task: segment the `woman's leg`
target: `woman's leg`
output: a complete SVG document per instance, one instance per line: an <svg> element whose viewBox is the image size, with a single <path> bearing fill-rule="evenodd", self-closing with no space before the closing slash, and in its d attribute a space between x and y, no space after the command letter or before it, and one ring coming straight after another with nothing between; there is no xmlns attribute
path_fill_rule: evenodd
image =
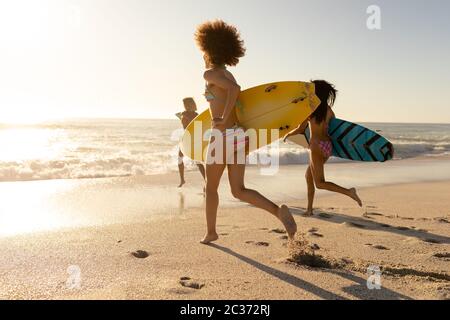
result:
<svg viewBox="0 0 450 320"><path fill-rule="evenodd" d="M205 182L206 182L206 177L205 168L203 164L199 163L198 165L197 163L197 167L198 167L201 174ZM205 196L206 192L206 184L203 188L203 193Z"/></svg>
<svg viewBox="0 0 450 320"><path fill-rule="evenodd" d="M185 184L184 171L184 165L183 158L184 156L180 149L179 151L178 156L178 166L180 178L180 183L178 187L179 188L180 188Z"/></svg>
<svg viewBox="0 0 450 320"><path fill-rule="evenodd" d="M312 216L313 214L313 203L315 194L315 190L313 174L312 173L311 166L308 166L307 170L306 171L305 176L307 184L308 198L308 206L306 211L304 215L307 216Z"/></svg>
<svg viewBox="0 0 450 320"><path fill-rule="evenodd" d="M246 202L271 213L276 216L279 208L277 205L263 196L258 192L254 190L245 188L244 181L245 169L245 165L241 164L232 164L228 166L228 176L232 194L234 197L244 202Z"/></svg>
<svg viewBox="0 0 450 320"><path fill-rule="evenodd" d="M197 166L204 180L206 180L205 169L203 164L199 163L198 162Z"/></svg>
<svg viewBox="0 0 450 320"><path fill-rule="evenodd" d="M218 189L221 177L225 168L225 164L206 164L206 212L207 228L207 232L203 239L200 242L204 244L207 244L218 239L218 236L216 230L216 224L217 210L219 202Z"/></svg>
<svg viewBox="0 0 450 320"><path fill-rule="evenodd" d="M295 221L286 206L279 207L275 204L256 191L251 189L247 189L244 184L245 168L245 164L230 164L227 166L228 170L228 177L232 193L235 198L253 205L269 212L281 220L287 231L290 237L294 236L297 230L297 227Z"/></svg>
<svg viewBox="0 0 450 320"><path fill-rule="evenodd" d="M343 194L351 198L357 202L359 206L362 206L362 203L357 193L355 188L347 189L340 186L334 183L325 180L324 169L324 164L328 159L323 158L322 152L318 146L311 146L311 150L310 154L311 160L311 165L310 165L315 185L318 189L322 189Z"/></svg>

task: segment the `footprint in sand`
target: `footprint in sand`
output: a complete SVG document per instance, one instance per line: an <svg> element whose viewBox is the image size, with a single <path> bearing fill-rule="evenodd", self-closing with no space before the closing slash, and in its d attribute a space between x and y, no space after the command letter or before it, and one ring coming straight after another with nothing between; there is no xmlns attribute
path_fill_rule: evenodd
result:
<svg viewBox="0 0 450 320"><path fill-rule="evenodd" d="M368 216L384 216L383 214L376 212L366 212L365 215Z"/></svg>
<svg viewBox="0 0 450 320"><path fill-rule="evenodd" d="M249 241L244 242L247 244L253 244L257 246L261 246L268 247L270 244L266 242L261 242Z"/></svg>
<svg viewBox="0 0 450 320"><path fill-rule="evenodd" d="M310 236L317 237L323 237L323 235L319 233L318 232L318 228L312 227L314 228L309 229L308 232Z"/></svg>
<svg viewBox="0 0 450 320"><path fill-rule="evenodd" d="M432 256L442 260L446 261L450 261L450 253L437 253Z"/></svg>
<svg viewBox="0 0 450 320"><path fill-rule="evenodd" d="M179 283L184 287L190 288L198 290L204 287L205 285L205 284L197 282L193 280L189 277L181 277Z"/></svg>
<svg viewBox="0 0 450 320"><path fill-rule="evenodd" d="M401 231L407 231L412 230L410 228L402 226L398 226L394 228Z"/></svg>
<svg viewBox="0 0 450 320"><path fill-rule="evenodd" d="M321 234L316 232L310 232L309 235L313 237L318 237L320 238L325 237Z"/></svg>
<svg viewBox="0 0 450 320"><path fill-rule="evenodd" d="M146 251L142 250L138 250L136 251L131 253L131 255L132 255L137 258L141 259L145 259L145 258L149 257L149 253Z"/></svg>
<svg viewBox="0 0 450 320"><path fill-rule="evenodd" d="M445 218L440 217L438 218L434 218L435 221L441 223L445 223L449 224L450 222L449 220Z"/></svg>
<svg viewBox="0 0 450 320"><path fill-rule="evenodd" d="M286 235L282 235L284 236L280 236L279 239L283 240L287 240L290 238Z"/></svg>
<svg viewBox="0 0 450 320"><path fill-rule="evenodd" d="M376 206L368 205L365 207L372 209L377 209L377 207Z"/></svg>
<svg viewBox="0 0 450 320"><path fill-rule="evenodd" d="M286 234L286 231L281 229L273 229L269 231L271 232L270 233L285 234Z"/></svg>
<svg viewBox="0 0 450 320"><path fill-rule="evenodd" d="M364 245L369 246L379 250L390 250L390 249L381 245L375 245L368 243Z"/></svg>
<svg viewBox="0 0 450 320"><path fill-rule="evenodd" d="M353 227L363 229L365 228L365 226L357 223L351 222L345 222L340 225L348 227Z"/></svg>
<svg viewBox="0 0 450 320"><path fill-rule="evenodd" d="M374 245L373 248L380 250L390 250L390 249L384 246L380 245Z"/></svg>

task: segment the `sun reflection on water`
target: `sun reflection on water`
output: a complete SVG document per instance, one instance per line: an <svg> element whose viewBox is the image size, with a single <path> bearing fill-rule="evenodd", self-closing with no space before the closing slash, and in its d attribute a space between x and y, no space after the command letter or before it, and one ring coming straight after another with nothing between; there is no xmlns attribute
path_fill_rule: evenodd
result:
<svg viewBox="0 0 450 320"><path fill-rule="evenodd" d="M35 128L18 128L12 128L0 129L0 161L7 162L16 162L37 159L53 159L58 157L65 147L59 142L65 133L61 130L55 130Z"/></svg>

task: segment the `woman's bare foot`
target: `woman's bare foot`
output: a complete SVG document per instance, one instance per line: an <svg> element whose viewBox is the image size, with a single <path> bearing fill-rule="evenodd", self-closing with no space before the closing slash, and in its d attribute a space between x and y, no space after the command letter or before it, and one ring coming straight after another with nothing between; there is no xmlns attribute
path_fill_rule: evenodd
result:
<svg viewBox="0 0 450 320"><path fill-rule="evenodd" d="M204 237L200 242L200 243L204 244L208 244L214 241L218 240L219 237L217 233L210 233L212 234L207 233Z"/></svg>
<svg viewBox="0 0 450 320"><path fill-rule="evenodd" d="M355 188L351 188L350 191L350 197L356 201L361 208L362 206L362 202L358 195L356 190Z"/></svg>
<svg viewBox="0 0 450 320"><path fill-rule="evenodd" d="M289 238L293 239L297 230L297 225L292 215L289 210L289 208L285 205L283 205L279 208L278 213L278 218L280 219L284 226L289 236Z"/></svg>
<svg viewBox="0 0 450 320"><path fill-rule="evenodd" d="M182 180L181 181L179 185L178 188L180 188L186 183L184 179Z"/></svg>
<svg viewBox="0 0 450 320"><path fill-rule="evenodd" d="M305 217L309 217L313 216L313 210L311 209L307 209L303 215Z"/></svg>

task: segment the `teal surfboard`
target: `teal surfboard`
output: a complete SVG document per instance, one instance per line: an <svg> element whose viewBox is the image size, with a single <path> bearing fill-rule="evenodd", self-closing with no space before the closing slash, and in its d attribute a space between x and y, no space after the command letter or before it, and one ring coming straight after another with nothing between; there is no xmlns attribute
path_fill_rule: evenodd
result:
<svg viewBox="0 0 450 320"><path fill-rule="evenodd" d="M394 154L394 147L388 140L374 131L357 124L336 118L330 120L328 132L332 142L333 148L333 156L346 159L357 161L384 162L392 159ZM305 147L309 147L310 134L308 127L303 135L298 135L288 138L293 142Z"/></svg>

